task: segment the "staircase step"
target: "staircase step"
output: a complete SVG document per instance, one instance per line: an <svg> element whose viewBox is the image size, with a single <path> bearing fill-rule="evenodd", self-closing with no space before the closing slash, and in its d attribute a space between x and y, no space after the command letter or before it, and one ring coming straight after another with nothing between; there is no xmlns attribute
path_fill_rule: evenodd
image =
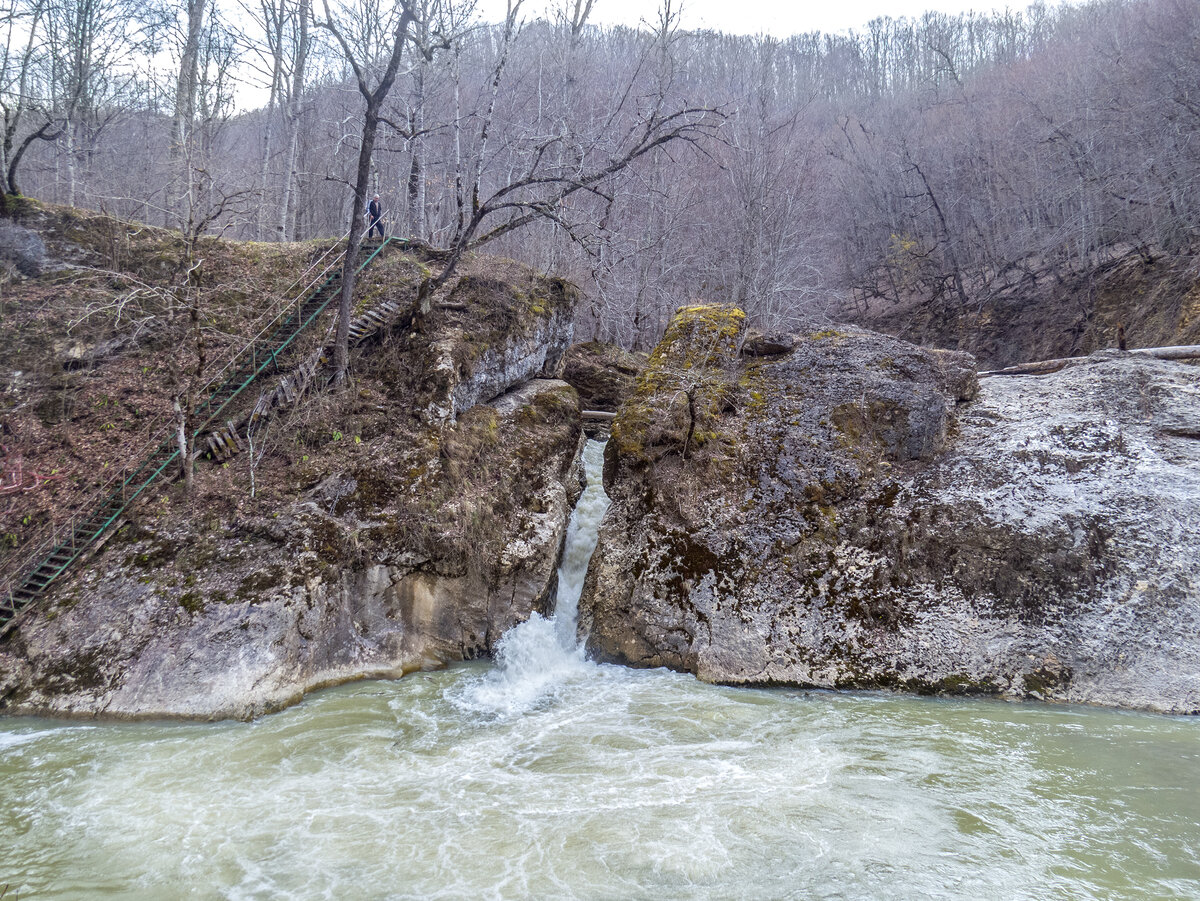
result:
<svg viewBox="0 0 1200 901"><path fill-rule="evenodd" d="M75 523L71 528L69 540L57 546L7 598L0 599L0 623L10 618L22 607L36 599L55 579L71 565L95 538L108 529L126 508L130 495L151 483L159 474L170 474L170 462L178 456L173 442L168 442L149 455L133 474L127 476L116 493L98 509L86 513L87 518ZM209 423L247 386L265 369L279 370L280 357L293 358L293 340L306 331L340 294L343 270L339 267L289 309L269 338L256 340L245 348L240 364L226 380L195 408L195 416L207 415ZM300 363L260 405L264 413L283 404L294 405L306 389L322 361L310 358ZM351 325L351 336L357 341L380 327L400 306L386 300ZM225 426L203 437L211 453L231 456L242 450L241 441L231 420ZM392 240L384 238L363 242L354 261L358 272L363 271Z"/></svg>

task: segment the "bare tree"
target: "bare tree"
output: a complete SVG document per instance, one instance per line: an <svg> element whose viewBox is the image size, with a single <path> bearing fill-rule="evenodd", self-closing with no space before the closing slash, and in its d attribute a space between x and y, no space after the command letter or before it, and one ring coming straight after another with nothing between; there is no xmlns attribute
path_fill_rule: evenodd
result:
<svg viewBox="0 0 1200 901"><path fill-rule="evenodd" d="M363 119L350 219L348 244L343 267L335 345L336 381L344 381L348 374L348 340L358 253L365 228L364 213L370 182L372 157L385 101L397 77L404 50L410 39L410 29L417 20L415 10L410 0L402 0L397 7L385 11L369 0L353 10L341 6L341 15L335 18L328 0L323 0L325 16L318 24L333 36L353 75L356 86L364 102ZM377 68L377 60L383 57L386 61L381 72Z"/></svg>
<svg viewBox="0 0 1200 901"><path fill-rule="evenodd" d="M298 0L295 12L293 38L291 44L291 78L285 82L287 89L286 99L283 105L285 123L286 153L283 171L282 194L279 205L279 218L276 232L278 240L287 240L294 236L296 171L298 139L308 60L311 45L310 26L312 19L312 0Z"/></svg>
<svg viewBox="0 0 1200 901"><path fill-rule="evenodd" d="M372 188L390 193L409 232L447 247L452 265L425 287L444 282L469 250L490 242L498 251L582 282L589 298L581 319L593 333L628 343L651 343L674 306L695 296L740 303L762 326L794 322L834 293L865 299L940 298L957 307L1044 277L1068 279L1118 255L1192 254L1200 240L1200 165L1195 138L1200 120L1200 6L1192 0L1105 0L997 13L880 18L851 33L770 38L682 31L674 0L643 27L602 28L591 23L591 0L559 0L550 20L527 17L528 4L510 3L503 22L471 27L469 4L417 0L392 7L381 0L330 0L316 28L310 0L256 0L263 26L244 41L258 56L269 110L204 122L205 29L191 42L201 0L180 6L172 46L181 66L160 84L144 78L151 57L100 58L99 69L73 68L67 10L110 10L119 0L0 0L0 24L7 28L0 88L5 193L26 187L31 195L148 217L169 206L167 221L188 228L187 199L201 218L220 197L254 189L263 199L257 218L227 210L220 224L239 236L292 238L340 234L349 214L353 249L362 241L362 207ZM350 255L341 308L344 317L354 285ZM715 143L719 109L734 112Z"/></svg>
<svg viewBox="0 0 1200 901"><path fill-rule="evenodd" d="M293 200L298 134L309 54L311 46L310 25L312 18L312 0L259 0L258 8L245 8L254 25L254 33L243 33L239 39L254 57L253 69L268 89L267 105L261 112L262 129L258 179L260 201L255 219L255 235L260 241L270 237L285 241L291 232L289 214Z"/></svg>
<svg viewBox="0 0 1200 901"><path fill-rule="evenodd" d="M31 71L42 41L43 20L48 0L10 0L2 9L4 40L0 64L0 112L3 116L3 133L0 145L0 205L10 195L20 194L16 173L22 156L34 140L54 139L54 121L45 116L37 128L29 131L19 144L16 139L25 117L34 104L30 94Z"/></svg>
<svg viewBox="0 0 1200 901"><path fill-rule="evenodd" d="M59 0L46 4L40 20L45 38L35 45L31 36L27 49L37 46L41 59L27 61L37 74L39 99L28 98L26 109L42 120L23 143L21 150L28 148L31 137L62 142L62 149L55 162L57 174L59 161L65 164L66 202L75 205L81 185L77 170L82 143L89 153L94 149L104 128L131 102L137 74L128 61L148 47L141 7L132 0ZM33 90L26 76L22 92ZM10 163L11 170L20 159L20 151Z"/></svg>
<svg viewBox="0 0 1200 901"><path fill-rule="evenodd" d="M207 4L207 0L185 0L186 19L182 24L180 58L176 81L170 145L170 167L172 178L176 178L183 187L179 192L169 191L166 205L169 212L178 214L179 195L186 199L191 178L184 161L186 153L186 145L190 138L194 124L201 52L201 34L204 26Z"/></svg>

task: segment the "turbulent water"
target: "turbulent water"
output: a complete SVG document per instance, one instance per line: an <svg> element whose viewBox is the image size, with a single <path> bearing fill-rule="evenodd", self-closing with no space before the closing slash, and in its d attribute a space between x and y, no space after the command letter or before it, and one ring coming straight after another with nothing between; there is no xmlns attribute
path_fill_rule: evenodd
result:
<svg viewBox="0 0 1200 901"><path fill-rule="evenodd" d="M1200 720L1073 708L708 686L680 674L590 665L574 642L574 605L605 498L597 483L598 445L588 449L593 483L578 508L564 562L557 618L533 620L506 636L498 665L476 664L321 692L293 709L252 723L83 725L0 719L0 883L23 898L566 898L1027 899L1200 898Z"/></svg>

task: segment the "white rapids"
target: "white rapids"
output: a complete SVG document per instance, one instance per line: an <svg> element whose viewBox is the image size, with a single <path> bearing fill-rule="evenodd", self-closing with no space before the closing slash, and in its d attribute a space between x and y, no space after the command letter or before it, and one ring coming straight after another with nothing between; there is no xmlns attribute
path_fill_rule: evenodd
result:
<svg viewBox="0 0 1200 901"><path fill-rule="evenodd" d="M587 482L570 519L559 573L554 615L548 619L534 613L528 621L508 631L497 644L496 668L461 692L457 698L464 711L503 716L524 713L537 704L554 696L557 690L573 679L584 678L596 668L586 661L584 644L577 637L577 618L578 604L589 562L596 546L601 522L609 504L602 482L604 444L590 439L583 452Z"/></svg>

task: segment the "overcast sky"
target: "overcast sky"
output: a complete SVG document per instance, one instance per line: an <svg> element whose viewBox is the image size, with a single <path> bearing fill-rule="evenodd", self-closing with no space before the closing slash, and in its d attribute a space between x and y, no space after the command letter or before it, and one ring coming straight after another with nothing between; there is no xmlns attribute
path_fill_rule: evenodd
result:
<svg viewBox="0 0 1200 901"><path fill-rule="evenodd" d="M928 10L957 13L973 9L983 11L1008 8L1023 10L1027 4L1023 2L1007 4L999 0L894 0L748 0L684 0L682 27L687 30L710 29L739 34L769 33L779 37L810 31L837 32L859 27L880 16L915 17ZM595 24L621 24L636 25L643 18L653 19L658 0L596 0L591 20ZM504 16L505 0L480 0L480 10L486 20L500 21ZM546 0L525 0L530 16L543 13L548 5Z"/></svg>

